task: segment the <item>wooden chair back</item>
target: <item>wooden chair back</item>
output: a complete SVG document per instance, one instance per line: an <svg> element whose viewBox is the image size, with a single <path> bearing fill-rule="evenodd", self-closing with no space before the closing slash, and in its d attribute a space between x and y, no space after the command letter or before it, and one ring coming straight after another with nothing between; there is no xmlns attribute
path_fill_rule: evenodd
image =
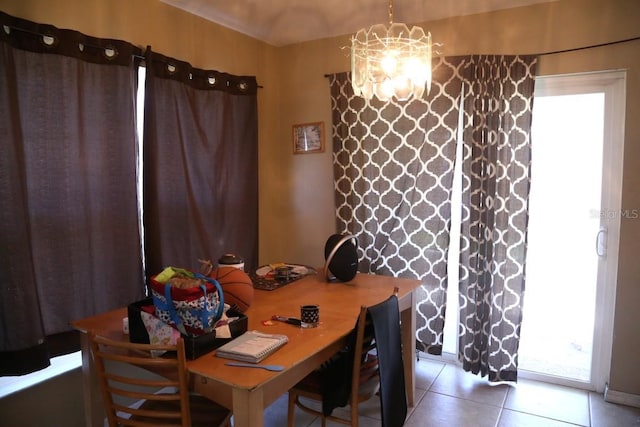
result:
<svg viewBox="0 0 640 427"><path fill-rule="evenodd" d="M110 426L151 426L155 427L169 425L186 427L198 425L220 426L229 425L230 411L201 396L191 396L189 392L188 375L186 367L186 359L183 338L179 339L176 345L144 344L114 340L89 333L90 345L102 394L105 409ZM143 376L129 365L143 368L159 376ZM134 400L135 404L127 403Z"/></svg>

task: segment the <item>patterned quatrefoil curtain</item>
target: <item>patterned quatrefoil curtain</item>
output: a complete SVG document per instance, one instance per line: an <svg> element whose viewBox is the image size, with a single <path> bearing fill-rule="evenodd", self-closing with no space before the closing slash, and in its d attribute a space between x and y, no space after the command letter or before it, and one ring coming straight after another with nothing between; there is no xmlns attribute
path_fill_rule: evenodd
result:
<svg viewBox="0 0 640 427"><path fill-rule="evenodd" d="M463 73L466 82L464 103L462 223L460 249L460 321L459 356L465 370L489 376L489 381L517 381L517 359L525 282L525 267L530 179L531 143L530 134L535 73L537 58L533 56L472 56L466 61Z"/></svg>
<svg viewBox="0 0 640 427"><path fill-rule="evenodd" d="M420 279L424 282L418 290L417 323L417 343L420 350L439 355L442 350L447 281L447 259L450 223L450 203L462 82L459 72L463 58L441 58L434 64L432 89L426 99L416 99L406 102L391 101L384 104L375 98L368 103L362 98L354 95L348 72L329 76L333 110L333 153L337 230L357 236L360 252L360 271Z"/></svg>
<svg viewBox="0 0 640 427"><path fill-rule="evenodd" d="M516 379L517 357L523 292L530 162L530 125L536 58L532 56L469 56L438 58L434 63L432 91L425 99L383 103L374 98L368 103L353 94L348 73L330 75L333 119L333 147L337 230L355 235L359 241L361 254L360 271L422 279L417 302L417 349L441 355L446 297L452 183L458 128L462 126L463 149L463 206L461 230L459 356L466 370L489 376L489 381L512 381ZM463 106L461 124L459 118L459 103Z"/></svg>

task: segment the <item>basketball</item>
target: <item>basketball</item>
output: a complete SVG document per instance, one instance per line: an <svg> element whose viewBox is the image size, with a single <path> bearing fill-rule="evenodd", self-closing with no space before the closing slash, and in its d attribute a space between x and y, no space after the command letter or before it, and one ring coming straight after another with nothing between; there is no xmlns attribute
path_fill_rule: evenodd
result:
<svg viewBox="0 0 640 427"><path fill-rule="evenodd" d="M254 295L254 290L252 281L248 275L243 271L234 267L220 267L211 271L209 277L216 279L219 283L223 291L225 304L233 305L237 305L242 313L246 311L253 301Z"/></svg>

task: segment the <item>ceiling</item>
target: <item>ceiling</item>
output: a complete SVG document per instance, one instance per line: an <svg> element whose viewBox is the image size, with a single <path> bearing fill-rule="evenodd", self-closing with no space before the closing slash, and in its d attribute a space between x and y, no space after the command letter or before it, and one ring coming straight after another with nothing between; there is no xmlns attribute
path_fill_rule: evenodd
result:
<svg viewBox="0 0 640 427"><path fill-rule="evenodd" d="M384 0L160 0L163 2L273 45L280 46L329 37L351 34L362 28L381 23L388 24L389 18L388 1ZM557 0L396 0L393 4L394 22L413 24L450 17L466 15L553 1Z"/></svg>

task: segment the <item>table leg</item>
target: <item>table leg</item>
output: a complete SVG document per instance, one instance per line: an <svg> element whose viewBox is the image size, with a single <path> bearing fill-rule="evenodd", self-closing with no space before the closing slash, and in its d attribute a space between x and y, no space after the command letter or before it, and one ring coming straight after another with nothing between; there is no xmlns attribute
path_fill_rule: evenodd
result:
<svg viewBox="0 0 640 427"><path fill-rule="evenodd" d="M409 407L415 406L415 359L414 355L415 351L416 319L416 315L415 292L411 292L409 296L410 300L409 306L401 312L402 339L403 347L403 356L405 383L407 398L407 403Z"/></svg>
<svg viewBox="0 0 640 427"><path fill-rule="evenodd" d="M261 388L252 390L240 389L236 389L234 388L232 393L233 395L233 409L234 427L263 427L264 423L264 400L263 391Z"/></svg>
<svg viewBox="0 0 640 427"><path fill-rule="evenodd" d="M85 420L87 426L104 426L105 415L102 398L98 383L94 364L91 355L88 333L80 333L81 344L82 366L82 377Z"/></svg>

